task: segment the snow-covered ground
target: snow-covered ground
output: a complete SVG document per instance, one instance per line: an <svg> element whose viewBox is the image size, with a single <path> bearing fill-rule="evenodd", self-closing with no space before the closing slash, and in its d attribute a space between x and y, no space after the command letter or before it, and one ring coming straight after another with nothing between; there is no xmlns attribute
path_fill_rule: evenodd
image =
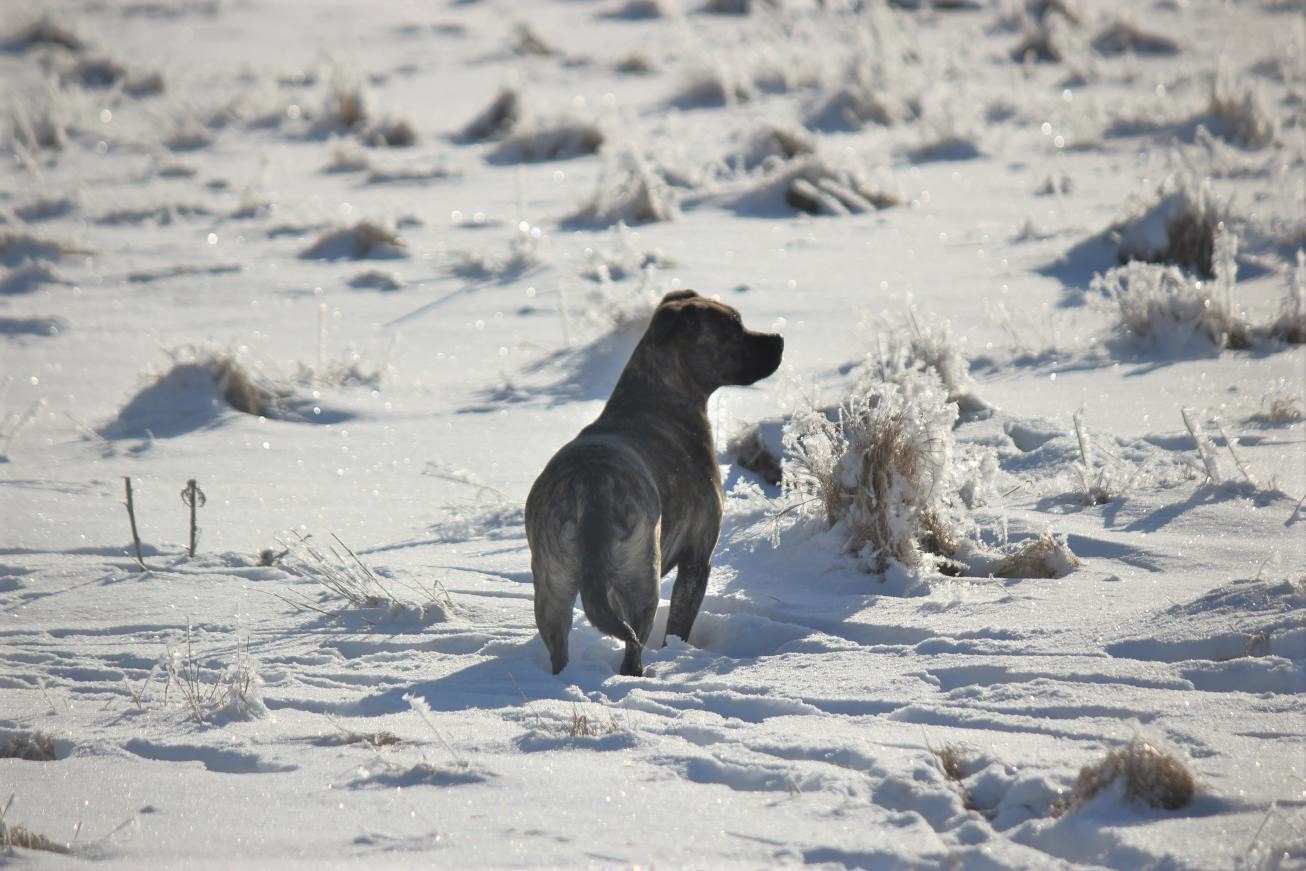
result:
<svg viewBox="0 0 1306 871"><path fill-rule="evenodd" d="M0 13L0 114L0 827L3 864L200 867L382 865L978 867L1301 867L1306 864L1306 454L1302 317L1306 299L1306 12L1289 0L867 2L608 0L317 3L306 0L10 0ZM718 297L787 341L782 371L752 388L725 388L710 403L730 498L707 596L690 641L661 645L669 581L643 679L619 677L620 647L577 615L568 669L554 678L535 628L521 504L545 460L598 412L655 299L680 286ZM826 409L885 388L929 407L909 411L935 475L917 496L947 516L956 546L882 565L873 546L848 553L849 522L831 528L791 455L782 488L737 464L736 437L756 426L772 450L815 451ZM1196 780L1177 808L1156 807L1118 778L1090 798L1074 792L1080 771L1126 746ZM998 571L1002 560L1044 535L1060 565ZM200 488L198 552L188 557L187 481ZM130 477L145 570L136 562L122 479ZM1187 262L1115 268L1130 256Z"/></svg>

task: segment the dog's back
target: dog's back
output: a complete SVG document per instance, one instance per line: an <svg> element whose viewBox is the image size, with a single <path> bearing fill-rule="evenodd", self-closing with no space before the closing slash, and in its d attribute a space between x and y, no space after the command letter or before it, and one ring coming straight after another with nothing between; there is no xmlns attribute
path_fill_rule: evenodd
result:
<svg viewBox="0 0 1306 871"><path fill-rule="evenodd" d="M627 642L623 674L641 674L639 654L650 633L657 606L661 561L659 547L660 507L656 483L641 457L619 439L595 434L581 437L563 447L550 461L531 489L526 506L525 525L532 556L536 617L550 655L554 674L567 665L567 637L571 627L572 606L579 591L586 615L595 628Z"/></svg>

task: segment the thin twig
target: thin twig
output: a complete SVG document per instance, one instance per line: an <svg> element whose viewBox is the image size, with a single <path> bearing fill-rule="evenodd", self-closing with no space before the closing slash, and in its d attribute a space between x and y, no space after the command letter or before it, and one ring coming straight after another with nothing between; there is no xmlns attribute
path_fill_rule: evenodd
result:
<svg viewBox="0 0 1306 871"><path fill-rule="evenodd" d="M133 491L130 477L124 476L126 499L126 507L129 517L136 558L138 563L143 571L149 571L143 560L141 542L138 532L134 510Z"/></svg>
<svg viewBox="0 0 1306 871"><path fill-rule="evenodd" d="M1205 468L1206 473L1210 483L1216 485L1221 484L1222 478L1218 463L1218 459L1208 437L1197 420L1192 409L1187 407L1182 407L1181 414L1185 425L1196 444L1197 450Z"/></svg>

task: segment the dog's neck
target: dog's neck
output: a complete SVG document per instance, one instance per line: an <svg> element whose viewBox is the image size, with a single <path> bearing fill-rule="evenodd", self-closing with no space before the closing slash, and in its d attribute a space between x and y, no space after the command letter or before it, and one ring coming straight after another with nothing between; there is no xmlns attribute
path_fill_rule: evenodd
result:
<svg viewBox="0 0 1306 871"><path fill-rule="evenodd" d="M636 412L652 404L678 410L683 415L706 418L708 398L717 386L706 387L688 371L676 361L656 356L653 351L641 343L635 350L623 371L604 409L603 416Z"/></svg>

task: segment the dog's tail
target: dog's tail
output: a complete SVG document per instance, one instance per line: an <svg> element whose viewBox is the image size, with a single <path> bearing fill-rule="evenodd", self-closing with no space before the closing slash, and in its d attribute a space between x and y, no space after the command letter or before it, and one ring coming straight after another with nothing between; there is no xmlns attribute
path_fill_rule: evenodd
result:
<svg viewBox="0 0 1306 871"><path fill-rule="evenodd" d="M636 505L627 494L619 494L615 485L609 481L603 486L590 489L588 502L580 507L579 535L580 573L580 594L584 610L592 625L604 633L641 647L643 643L631 620L630 609L622 593L629 583L642 581L652 569L642 565L650 548L649 535L656 536L656 529L640 514Z"/></svg>

